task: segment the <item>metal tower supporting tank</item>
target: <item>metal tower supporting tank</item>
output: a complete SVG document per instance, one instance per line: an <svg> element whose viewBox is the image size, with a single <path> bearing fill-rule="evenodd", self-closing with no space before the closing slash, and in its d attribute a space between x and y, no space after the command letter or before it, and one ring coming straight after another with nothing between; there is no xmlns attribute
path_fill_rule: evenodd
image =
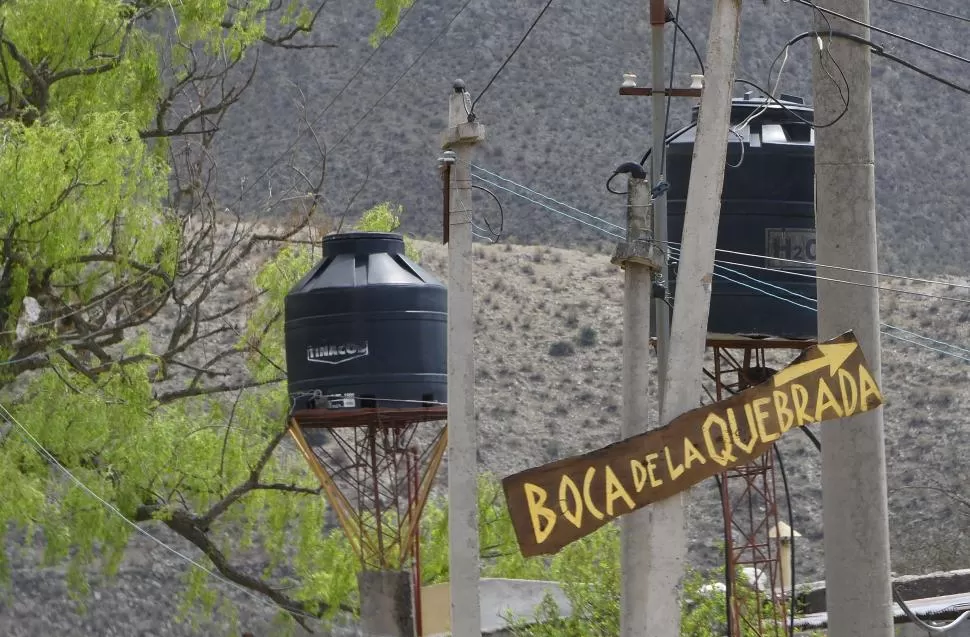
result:
<svg viewBox="0 0 970 637"><path fill-rule="evenodd" d="M789 593L782 585L781 551L773 453L769 451L754 462L724 472L720 477L720 492L723 515L727 580L730 596L730 635L737 637L756 635L787 635L786 623ZM766 360L767 351L804 349L815 344L814 340L780 339L776 338L754 339L729 335L710 335L706 343L713 353L713 366L704 372L713 383L713 391L707 395L714 402L722 400L749 387L769 380L776 370L769 367ZM742 577L742 569L748 569L748 576ZM748 585L747 578L753 579L754 585ZM768 609L765 614L756 609Z"/></svg>

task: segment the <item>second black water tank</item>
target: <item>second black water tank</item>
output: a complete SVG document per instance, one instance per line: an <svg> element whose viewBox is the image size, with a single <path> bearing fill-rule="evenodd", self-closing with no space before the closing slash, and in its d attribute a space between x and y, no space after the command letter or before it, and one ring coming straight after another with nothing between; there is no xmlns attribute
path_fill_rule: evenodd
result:
<svg viewBox="0 0 970 637"><path fill-rule="evenodd" d="M713 283L708 333L791 338L814 338L817 332L815 312L802 306L815 307L816 290L814 266L794 261L815 263L814 175L814 129L797 118L812 121L813 110L797 100L785 100L787 111L774 103L728 139L727 162L741 166L726 168L717 241L717 263ZM694 144L694 128L688 129L668 145L668 238L676 248L681 240ZM732 126L738 125L755 112L765 107L765 99L735 98L732 103ZM676 303L676 266L671 267L671 289ZM748 268L722 262L751 265L771 270Z"/></svg>
<svg viewBox="0 0 970 637"><path fill-rule="evenodd" d="M328 236L323 241L324 258L291 290L285 300L285 340L289 390L295 411L308 408L352 409L373 407L390 408L418 408L447 402L447 295L445 286L406 256L401 235L381 233L347 233Z"/></svg>

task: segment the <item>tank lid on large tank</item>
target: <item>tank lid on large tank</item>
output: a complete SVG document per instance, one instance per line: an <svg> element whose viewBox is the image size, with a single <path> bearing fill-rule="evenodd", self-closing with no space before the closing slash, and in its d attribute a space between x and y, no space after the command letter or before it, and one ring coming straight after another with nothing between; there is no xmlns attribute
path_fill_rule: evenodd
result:
<svg viewBox="0 0 970 637"><path fill-rule="evenodd" d="M780 120L798 122L800 118L809 122L813 121L814 111L812 107L805 105L805 100L797 96L782 94L777 98L755 97L751 92L747 92L741 97L733 97L732 102L731 123L736 124L742 121L756 111L763 111L757 118L766 121L775 121ZM695 104L691 109L691 123L696 125L700 105Z"/></svg>
<svg viewBox="0 0 970 637"><path fill-rule="evenodd" d="M391 233L356 232L327 235L322 242L324 259L319 263L291 289L289 295L294 295L332 288L374 285L425 285L444 286L441 282L405 255L405 244L402 235Z"/></svg>

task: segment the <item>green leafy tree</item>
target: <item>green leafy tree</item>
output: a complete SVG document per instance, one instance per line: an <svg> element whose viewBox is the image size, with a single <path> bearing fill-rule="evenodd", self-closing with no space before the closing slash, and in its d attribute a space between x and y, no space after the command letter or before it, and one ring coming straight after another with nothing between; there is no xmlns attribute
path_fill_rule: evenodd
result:
<svg viewBox="0 0 970 637"><path fill-rule="evenodd" d="M290 619L303 623L354 607L352 569L342 537L318 532L324 505L302 462L283 452L286 399L282 368L262 373L256 340L244 324L281 311L280 285L251 285L247 275L268 248L323 226L314 220L324 175L290 170L291 180L258 210L288 220L265 223L215 196L218 171L210 158L224 117L249 88L263 47L299 50L321 46L311 34L327 0L1 0L0 9L0 283L0 537L11 531L42 542L47 563L69 562L68 578L75 594L86 592L88 566L98 556L109 573L117 568L133 529L51 465L57 463L131 520L147 526L163 524L194 545L221 576L279 606ZM217 603L209 580L198 570L187 584L186 606L210 609ZM389 34L409 0L379 0L376 40ZM268 566L262 573L245 569L234 555L254 546L267 555ZM273 267L287 267L285 255Z"/></svg>

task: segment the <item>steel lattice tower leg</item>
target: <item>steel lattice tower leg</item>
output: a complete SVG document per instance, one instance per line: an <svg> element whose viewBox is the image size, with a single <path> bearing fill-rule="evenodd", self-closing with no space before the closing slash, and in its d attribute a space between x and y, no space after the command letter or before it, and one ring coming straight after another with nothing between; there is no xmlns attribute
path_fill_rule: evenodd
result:
<svg viewBox="0 0 970 637"><path fill-rule="evenodd" d="M721 476L720 490L725 529L727 581L730 599L730 633L732 637L786 636L786 597L781 585L780 545L777 531L778 517L773 453L769 451L752 463L726 471ZM765 364L765 346L753 344L734 344L730 346L713 345L714 371L708 374L715 386L714 400L720 401L751 386L765 381L775 372Z"/></svg>

